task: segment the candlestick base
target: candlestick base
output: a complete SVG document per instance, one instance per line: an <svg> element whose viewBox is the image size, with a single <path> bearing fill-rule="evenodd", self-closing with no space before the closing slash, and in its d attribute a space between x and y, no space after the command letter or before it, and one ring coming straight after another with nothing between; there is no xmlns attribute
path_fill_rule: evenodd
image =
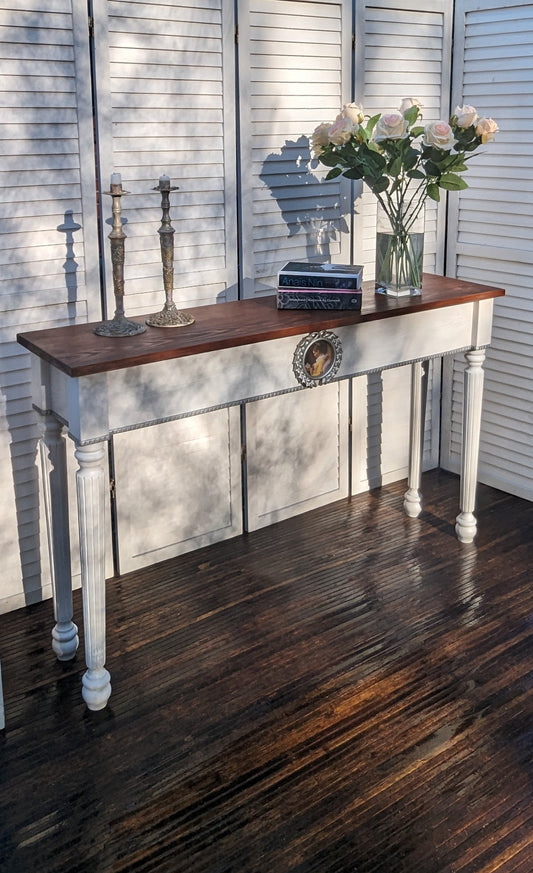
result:
<svg viewBox="0 0 533 873"><path fill-rule="evenodd" d="M169 328L186 326L195 323L194 317L187 313L178 311L174 303L169 304L165 304L164 308L158 313L149 316L146 320L146 324L153 327Z"/></svg>
<svg viewBox="0 0 533 873"><path fill-rule="evenodd" d="M94 329L94 333L100 336L109 337L120 337L137 335L146 331L146 325L128 320L123 316L119 316L115 315L113 319L102 323Z"/></svg>

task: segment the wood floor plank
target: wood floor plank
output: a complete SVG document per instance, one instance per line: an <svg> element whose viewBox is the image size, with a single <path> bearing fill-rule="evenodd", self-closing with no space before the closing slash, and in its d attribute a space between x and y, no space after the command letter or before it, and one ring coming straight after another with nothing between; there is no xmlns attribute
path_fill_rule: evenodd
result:
<svg viewBox="0 0 533 873"><path fill-rule="evenodd" d="M6 707L6 731L0 737L0 873L100 873L459 873L531 873L533 866L533 504L480 485L478 501L479 534L473 546L460 545L452 533L458 498L458 477L435 470L423 476L424 511L420 519L406 519L401 506L405 483L398 483L108 582L108 662L114 690L107 710L89 714L80 697L83 657L59 665L50 649L52 609L50 601L0 617L0 638ZM83 644L80 592L73 598Z"/></svg>

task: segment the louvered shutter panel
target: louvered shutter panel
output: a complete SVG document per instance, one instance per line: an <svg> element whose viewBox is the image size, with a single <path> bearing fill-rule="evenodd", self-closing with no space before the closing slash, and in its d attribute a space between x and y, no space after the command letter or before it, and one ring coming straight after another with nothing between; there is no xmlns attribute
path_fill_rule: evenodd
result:
<svg viewBox="0 0 533 873"><path fill-rule="evenodd" d="M278 270L287 260L323 260L348 263L350 259L350 184L324 181L327 170L311 160L308 137L320 122L333 121L344 103L350 101L351 4L340 0L253 0L239 3L239 78L242 217L242 295L247 297L275 292ZM341 498L348 494L348 392L345 382L246 405L247 485L247 524L249 531Z"/></svg>
<svg viewBox="0 0 533 873"><path fill-rule="evenodd" d="M355 100L362 103L368 116L397 109L403 97L415 97L422 103L423 124L448 117L452 10L449 0L427 4L411 0L376 0L356 5ZM408 415L410 366L353 380L354 426L352 484L354 492L401 478L407 474L408 452ZM366 279L374 277L376 200L366 187L359 184L355 192L354 259L364 265ZM439 429L440 365L432 364L429 384L423 465L426 469L438 465ZM428 201L425 220L424 269L428 272L441 272L443 267L444 235L444 209L438 209L432 201Z"/></svg>
<svg viewBox="0 0 533 873"><path fill-rule="evenodd" d="M164 301L161 259L158 229L161 223L160 193L153 191L161 175L167 175L179 190L171 193L171 219L174 230L174 299L178 308L236 298L236 202L235 179L233 5L227 0L204 0L188 5L167 0L148 1L96 0L94 7L99 138L102 188L108 191L111 172L121 172L124 188L131 192L122 199L124 227L126 235L125 300L126 314L161 310ZM108 312L112 316L114 303L109 247L105 239ZM110 198L102 197L107 223L111 212Z"/></svg>
<svg viewBox="0 0 533 873"><path fill-rule="evenodd" d="M162 218L160 193L152 191L163 173L180 189L170 194L170 214L174 235L174 300L178 308L220 302L237 297L234 24L234 12L232 0L203 0L191 5L172 1L96 0L95 7L96 84L98 108L98 138L103 189L109 189L110 172L120 172L127 194L121 199L125 236L125 315L160 311L164 302L162 268L158 230ZM116 545L120 572L127 572L242 531L239 410L231 408L114 436L112 443L116 497ZM108 312L111 317L114 303L109 243L104 238ZM161 515L157 509L171 502L177 510ZM111 197L101 198L109 221ZM194 512L181 512L181 507L194 507Z"/></svg>
<svg viewBox="0 0 533 873"><path fill-rule="evenodd" d="M421 101L424 124L448 117L449 109L448 97L450 78L450 63L452 4L449 0L437 0L429 6L416 0L374 0L374 2L356 4L356 99L363 104L367 115L398 109L402 97L414 97ZM355 255L364 266L367 279L374 275L376 200L367 188L363 188L362 198L356 200ZM429 272L441 272L443 267L444 238L443 234L444 210L437 210L436 204L429 200L426 206L424 252L424 269Z"/></svg>
<svg viewBox="0 0 533 873"><path fill-rule="evenodd" d="M320 122L334 120L343 103L350 101L351 4L343 0L243 0L239 4L239 67L242 265L244 297L270 293L276 289L278 269L288 260L328 260L348 263L350 259L349 231L351 210L348 198L349 186L336 181L323 184L327 170L310 159L309 136Z"/></svg>
<svg viewBox="0 0 533 873"><path fill-rule="evenodd" d="M533 98L533 65L530 47L533 40L533 4L524 2L461 2L457 4L455 33L457 57L453 91L454 104L474 104L479 114L495 118L501 128L495 139L471 159L467 178L469 188L451 201L449 274L506 288L506 297L495 301L492 344L487 354L480 450L479 480L528 499L533 499L533 338L533 297L530 278L533 265L533 181L530 150L531 126L529 119ZM444 413L447 426L443 434L443 466L458 472L460 464L464 359L460 358L448 366L445 382Z"/></svg>
<svg viewBox="0 0 533 873"><path fill-rule="evenodd" d="M49 577L41 573L41 562L46 560L46 537L39 507L36 455L36 426L31 408L30 357L16 342L17 331L52 327L101 317L94 188L94 161L87 8L85 0L50 0L45 4L32 0L3 0L0 9L2 73L0 84L4 114L0 134L2 157L1 169L0 300L2 323L0 330L1 405L0 418L0 489L3 496L0 544L3 562L0 609L11 609L50 594Z"/></svg>

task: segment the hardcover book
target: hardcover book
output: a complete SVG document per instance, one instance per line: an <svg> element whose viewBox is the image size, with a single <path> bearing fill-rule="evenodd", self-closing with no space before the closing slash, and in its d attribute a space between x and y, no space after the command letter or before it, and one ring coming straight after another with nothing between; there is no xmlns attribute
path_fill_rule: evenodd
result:
<svg viewBox="0 0 533 873"><path fill-rule="evenodd" d="M320 290L356 290L361 288L363 268L358 265L341 265L325 263L289 262L279 271L278 282L279 288L291 289L306 288Z"/></svg>
<svg viewBox="0 0 533 873"><path fill-rule="evenodd" d="M336 310L361 310L362 298L361 291L354 290L348 291L344 290L340 291L334 290L322 291L304 290L287 290L281 287L277 292L277 309Z"/></svg>

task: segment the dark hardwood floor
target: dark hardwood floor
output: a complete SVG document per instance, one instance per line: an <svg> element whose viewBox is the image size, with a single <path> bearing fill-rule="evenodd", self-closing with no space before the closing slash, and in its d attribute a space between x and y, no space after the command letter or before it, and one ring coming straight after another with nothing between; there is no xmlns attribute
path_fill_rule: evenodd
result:
<svg viewBox="0 0 533 873"><path fill-rule="evenodd" d="M6 731L0 738L0 871L10 873L379 873L533 873L533 504L480 485L478 497L480 530L475 546L460 545L452 535L460 485L454 475L434 471L424 476L425 513L411 521L402 514L403 482L108 582L108 663L114 688L108 709L89 714L80 697L83 656L64 666L55 661L50 648L51 602L0 617L0 641L6 702ZM81 626L81 598L75 593L75 612Z"/></svg>

